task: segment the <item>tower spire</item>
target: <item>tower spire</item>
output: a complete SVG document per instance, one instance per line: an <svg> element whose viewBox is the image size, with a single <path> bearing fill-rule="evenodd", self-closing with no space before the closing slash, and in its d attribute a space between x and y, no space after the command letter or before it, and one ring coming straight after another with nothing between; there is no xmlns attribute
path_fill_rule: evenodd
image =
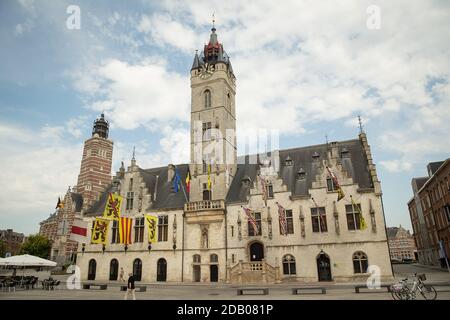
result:
<svg viewBox="0 0 450 320"><path fill-rule="evenodd" d="M213 12L212 17L212 29L210 29L214 32L216 31L215 26L215 12Z"/></svg>

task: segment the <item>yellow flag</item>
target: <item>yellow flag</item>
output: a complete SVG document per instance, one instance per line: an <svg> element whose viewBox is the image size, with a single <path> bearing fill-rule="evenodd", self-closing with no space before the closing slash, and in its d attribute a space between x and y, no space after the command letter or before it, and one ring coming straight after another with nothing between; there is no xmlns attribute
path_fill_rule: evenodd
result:
<svg viewBox="0 0 450 320"><path fill-rule="evenodd" d="M123 198L119 195L117 194L109 193L107 202L105 208L104 212L103 217L107 219L114 219L118 220L120 217L120 211Z"/></svg>
<svg viewBox="0 0 450 320"><path fill-rule="evenodd" d="M358 211L359 217L360 226L360 230L365 230L367 227L367 225L360 209L358 205L354 202L353 198L351 198L353 208L356 208L356 211Z"/></svg>
<svg viewBox="0 0 450 320"><path fill-rule="evenodd" d="M153 243L157 242L157 225L158 217L149 215L145 215L146 221L147 221L148 231L148 241L149 243Z"/></svg>
<svg viewBox="0 0 450 320"><path fill-rule="evenodd" d="M96 218L92 232L91 239L91 243L96 244L106 244L107 240L108 227L109 225L110 220L106 219L98 218Z"/></svg>
<svg viewBox="0 0 450 320"><path fill-rule="evenodd" d="M208 178L207 185L209 192L211 189L211 175L210 177L211 171L211 166L209 163L208 168Z"/></svg>

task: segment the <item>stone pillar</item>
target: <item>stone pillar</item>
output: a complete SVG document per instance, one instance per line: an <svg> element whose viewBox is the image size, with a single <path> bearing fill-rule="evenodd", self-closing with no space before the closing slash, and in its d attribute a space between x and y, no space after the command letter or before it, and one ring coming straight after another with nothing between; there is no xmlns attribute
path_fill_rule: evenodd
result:
<svg viewBox="0 0 450 320"><path fill-rule="evenodd" d="M262 280L263 282L267 282L266 271L267 270L266 265L265 259L262 259L261 264L262 262Z"/></svg>
<svg viewBox="0 0 450 320"><path fill-rule="evenodd" d="M242 275L243 269L242 262L243 264L242 260L239 260L239 265L238 280L239 283L242 283Z"/></svg>

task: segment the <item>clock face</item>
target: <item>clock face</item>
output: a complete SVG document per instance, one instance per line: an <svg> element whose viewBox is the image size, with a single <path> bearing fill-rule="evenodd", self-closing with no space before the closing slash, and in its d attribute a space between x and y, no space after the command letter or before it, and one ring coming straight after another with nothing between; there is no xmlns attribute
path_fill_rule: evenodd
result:
<svg viewBox="0 0 450 320"><path fill-rule="evenodd" d="M212 70L211 72L208 64L205 64L205 66L202 70L200 74L200 78L204 79L209 78L212 74Z"/></svg>

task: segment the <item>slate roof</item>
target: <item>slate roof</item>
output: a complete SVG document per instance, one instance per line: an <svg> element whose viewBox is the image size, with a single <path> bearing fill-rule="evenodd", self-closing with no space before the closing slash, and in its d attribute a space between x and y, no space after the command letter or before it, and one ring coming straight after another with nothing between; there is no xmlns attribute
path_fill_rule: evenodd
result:
<svg viewBox="0 0 450 320"><path fill-rule="evenodd" d="M397 227L389 227L385 230L387 230L387 235L389 239L395 238L397 233L399 230L399 228Z"/></svg>
<svg viewBox="0 0 450 320"><path fill-rule="evenodd" d="M83 199L82 195L77 193L71 192L71 197L72 199L75 203L75 212L80 212L82 208L83 203Z"/></svg>
<svg viewBox="0 0 450 320"><path fill-rule="evenodd" d="M168 181L168 166L163 167L146 169L138 169L143 178L145 185L153 200L149 208L143 208L145 211L153 209L182 209L186 200L182 189L177 192L172 191L173 181ZM102 214L107 201L108 194L114 190L113 182L102 194L99 200L92 205L84 214L86 216L96 216ZM181 182L185 191L186 187L185 178L189 167L187 163L186 164L178 165L176 167L181 178Z"/></svg>
<svg viewBox="0 0 450 320"><path fill-rule="evenodd" d="M327 151L330 145L324 144L311 146L281 150L279 152L280 162L279 160L280 169L278 175L286 186L293 196L308 196L308 190L312 187L312 183L322 164L322 160L327 158ZM368 162L362 145L359 139L338 142L338 146L339 154L347 152L348 157L341 158L342 165L353 179L359 186L360 189L365 189L374 188L368 168ZM226 199L227 203L245 202L250 188L241 182L244 176L248 176L253 183L257 177L259 166L258 164L248 164L248 160L245 163L237 165L237 169ZM298 175L299 171L303 171L305 175L304 179L298 179ZM285 161L289 157L292 162L292 166L287 166ZM313 156L318 156L318 161L314 161ZM241 156L238 162L244 162ZM244 159L249 159L247 155Z"/></svg>
<svg viewBox="0 0 450 320"><path fill-rule="evenodd" d="M278 175L286 186L288 191L294 196L309 196L308 192L317 173L321 170L322 160L326 158L330 146L326 144L317 145L283 150L279 151L279 162L280 168ZM182 189L177 193L172 191L173 182L167 180L168 166L139 170L147 188L153 199L151 207L142 209L147 211L153 209L182 209L186 201ZM343 152L348 156L340 158L342 165L361 189L372 189L373 185L368 168L368 162L362 145L359 139L337 142L340 156ZM239 157L237 168L226 198L226 203L238 203L246 201L260 168L259 164L249 164L249 156ZM102 213L106 204L108 193L114 189L112 183L101 196L99 201L95 203L85 212L85 216L94 216ZM177 165L184 189L186 175L189 168L188 164ZM286 158L292 160L292 166L286 165ZM299 171L304 173L304 179L298 179ZM243 178L250 178L250 183L243 183ZM312 157L316 157L317 161Z"/></svg>

